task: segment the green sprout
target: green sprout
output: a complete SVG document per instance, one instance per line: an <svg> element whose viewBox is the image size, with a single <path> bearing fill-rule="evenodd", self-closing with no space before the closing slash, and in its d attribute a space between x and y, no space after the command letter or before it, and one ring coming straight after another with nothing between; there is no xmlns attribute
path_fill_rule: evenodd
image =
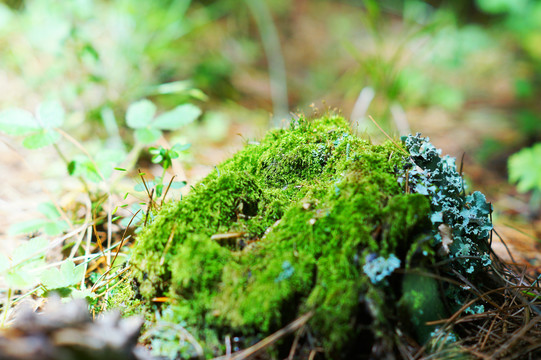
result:
<svg viewBox="0 0 541 360"><path fill-rule="evenodd" d="M151 160L153 164L158 164L162 166L162 175L156 179L156 184L155 191L158 198L162 196L164 187L164 183L163 182L167 169L171 167L173 159L179 158L181 152L187 150L192 144L175 144L171 149L167 149L162 146L149 148L149 153L153 155ZM181 188L186 185L186 181L173 181L169 183L168 187L175 189Z"/></svg>

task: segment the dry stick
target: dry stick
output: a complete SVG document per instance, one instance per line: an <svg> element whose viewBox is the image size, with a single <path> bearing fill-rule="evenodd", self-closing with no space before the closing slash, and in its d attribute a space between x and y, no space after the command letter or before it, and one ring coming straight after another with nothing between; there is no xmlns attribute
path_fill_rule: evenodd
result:
<svg viewBox="0 0 541 360"><path fill-rule="evenodd" d="M148 196L150 198L151 195L146 183L146 182L144 178L145 173L141 172L141 171L138 167L138 171L140 178L141 176L142 181Z"/></svg>
<svg viewBox="0 0 541 360"><path fill-rule="evenodd" d="M88 266L91 255L91 249L92 231L91 229L87 229L87 237L85 247L85 252L84 269L83 276L86 277L86 273L88 269ZM84 278L81 285L81 289L83 289L84 283Z"/></svg>
<svg viewBox="0 0 541 360"><path fill-rule="evenodd" d="M170 180L166 189L163 195L161 204L162 206L164 202L168 192L176 175L174 175Z"/></svg>
<svg viewBox="0 0 541 360"><path fill-rule="evenodd" d="M152 211L153 198L154 192L154 188L152 188L151 192L150 192L148 204L144 222L143 227L146 227L147 225L148 220L150 212L151 211Z"/></svg>
<svg viewBox="0 0 541 360"><path fill-rule="evenodd" d="M516 353L508 358L508 360L519 359L522 355L527 354L533 353L533 351L539 348L541 348L541 342L533 344L531 346L527 347L521 352Z"/></svg>
<svg viewBox="0 0 541 360"><path fill-rule="evenodd" d="M486 334L480 345L480 349L482 350L484 349L489 336L491 334L492 330L495 325L497 320L502 320L498 313L498 316L495 316L492 321ZM505 302L504 305L505 307Z"/></svg>
<svg viewBox="0 0 541 360"><path fill-rule="evenodd" d="M165 257L171 245L176 229L177 224L175 223L174 223L170 234L163 251L162 254L160 261L160 266L164 266L163 265L165 261Z"/></svg>
<svg viewBox="0 0 541 360"><path fill-rule="evenodd" d="M112 201L113 201L112 197L110 193L108 193L108 197L107 222L107 248L110 248L112 244L112 213L114 208L113 205ZM110 252L108 252L107 255L107 259L109 263L112 267L112 264L110 256Z"/></svg>
<svg viewBox="0 0 541 360"><path fill-rule="evenodd" d="M91 219L92 215L91 210L91 201L87 193L86 196L85 200L86 204L85 220L84 224L88 226L90 226L92 222ZM70 252L69 259L73 259L74 258L77 251L81 245L84 238L85 232L82 232L81 235L76 241ZM88 227L87 230L85 231L88 231Z"/></svg>
<svg viewBox="0 0 541 360"><path fill-rule="evenodd" d="M485 298L481 292L467 279L460 273L457 271L453 269L453 273L461 280L466 284L472 289L475 291L473 293L479 298L475 300L477 300L481 299L489 303L496 308L501 311L504 309L491 299L487 298Z"/></svg>
<svg viewBox="0 0 541 360"><path fill-rule="evenodd" d="M447 327L447 326L456 321L458 317L462 312L474 303L482 298L481 297L474 299L465 304L450 317L448 319L444 319L426 322L425 324L430 326L431 325L439 325L444 324L443 328ZM499 292L503 290L514 289L528 288L527 286L521 285L515 285L513 286L507 286L489 290L482 294L483 298L488 295L493 293ZM497 306L498 309L503 312L503 308Z"/></svg>
<svg viewBox="0 0 541 360"><path fill-rule="evenodd" d="M288 360L293 360L300 338L304 332L305 328L305 326L303 326L296 334L292 345L290 351L288 358Z"/></svg>
<svg viewBox="0 0 541 360"><path fill-rule="evenodd" d="M86 273L88 269L88 261L91 253L90 251L90 247L92 235L92 229L89 225L86 229L87 239L85 246L84 253L84 261L83 268L84 270L82 276L80 289L82 290L85 289L85 283ZM85 201L86 201L87 210L85 216L85 224L91 220L92 216L91 210L92 208L92 202L87 192ZM79 240L72 249L70 255L71 259L81 244L84 237L84 232Z"/></svg>
<svg viewBox="0 0 541 360"><path fill-rule="evenodd" d="M507 245L504 241L503 239L494 228L492 230L497 236L500 240L504 246L513 263L517 263L516 262L511 253Z"/></svg>
<svg viewBox="0 0 541 360"><path fill-rule="evenodd" d="M469 353L476 356L481 359L488 360L493 360L493 358L492 356L488 356L478 351L468 347L464 347Z"/></svg>
<svg viewBox="0 0 541 360"><path fill-rule="evenodd" d="M124 282L127 281L128 277L125 277L111 287L107 289L107 291L101 294L96 295L96 299L105 295L113 289ZM118 277L132 268L128 267L126 268L120 272L114 275L112 278L108 279L108 283L114 279ZM96 288L93 287L93 291L95 291Z"/></svg>
<svg viewBox="0 0 541 360"><path fill-rule="evenodd" d="M247 359L263 349L271 345L278 340L284 336L290 333L295 331L304 326L309 319L313 316L313 311L310 311L297 319L285 327L279 330L261 341L250 347L246 349L240 351L228 356L222 356L212 359L215 360L240 360Z"/></svg>
<svg viewBox="0 0 541 360"><path fill-rule="evenodd" d="M403 151L406 155L409 155L409 153L401 146L394 141L381 127L373 118L370 114L369 116L368 116L373 123L374 123L383 134L399 149Z"/></svg>
<svg viewBox="0 0 541 360"><path fill-rule="evenodd" d="M142 210L140 209L139 209L130 220L130 221L124 230L122 238L114 257L112 261L109 266L110 268L111 269L124 243L127 238L126 239L126 234L131 224L135 218L137 214Z"/></svg>
<svg viewBox="0 0 541 360"><path fill-rule="evenodd" d="M96 227L96 223L94 220L92 223L92 227L95 235L96 237L96 241L100 250L101 251L103 256L106 257L105 251L103 247L103 242Z"/></svg>
<svg viewBox="0 0 541 360"><path fill-rule="evenodd" d="M513 333L510 339L500 346L500 348L492 354L492 358L496 358L502 353L515 343L519 341L531 328L541 321L541 316L537 316L527 324L518 330Z"/></svg>

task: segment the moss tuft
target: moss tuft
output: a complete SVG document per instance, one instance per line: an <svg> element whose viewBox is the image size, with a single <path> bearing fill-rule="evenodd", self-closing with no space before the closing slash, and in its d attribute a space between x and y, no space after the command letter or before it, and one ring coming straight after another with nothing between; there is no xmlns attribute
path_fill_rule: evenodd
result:
<svg viewBox="0 0 541 360"><path fill-rule="evenodd" d="M398 297L388 285L395 275L377 285L372 284L362 270L366 260L373 254L386 257L394 253L404 265L415 256L418 238L431 235L430 205L423 195L404 194L397 181L396 169L403 166L404 158L394 144L374 145L351 134L348 123L341 117L330 115L316 120L300 119L290 129L270 131L258 144L250 145L219 166L181 201L169 204L139 236L132 260L142 293L147 299L165 294L173 298L173 307L204 341L205 333L241 335L260 337L275 331L309 310L315 311L309 325L328 355L350 348L359 334L369 331L375 342L393 328L384 308ZM214 347L205 349L212 355L218 350Z"/></svg>

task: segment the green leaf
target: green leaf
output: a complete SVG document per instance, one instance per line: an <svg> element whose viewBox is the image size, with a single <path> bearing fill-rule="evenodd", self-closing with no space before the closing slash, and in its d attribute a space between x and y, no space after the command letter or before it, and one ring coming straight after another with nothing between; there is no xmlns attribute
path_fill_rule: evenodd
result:
<svg viewBox="0 0 541 360"><path fill-rule="evenodd" d="M50 221L46 223L43 227L43 231L46 235L51 236L55 236L59 235L63 233L67 230L69 229L69 225L63 220L59 220L55 221Z"/></svg>
<svg viewBox="0 0 541 360"><path fill-rule="evenodd" d="M60 102L56 101L48 101L42 103L38 106L37 113L38 118L41 122L42 126L47 129L59 127L64 123L65 117L65 112Z"/></svg>
<svg viewBox="0 0 541 360"><path fill-rule="evenodd" d="M181 152L186 150L190 148L191 146L191 144L190 143L184 144L180 144L178 143L174 145L171 150L173 150L177 152Z"/></svg>
<svg viewBox="0 0 541 360"><path fill-rule="evenodd" d="M31 255L38 258L43 258L45 254L48 244L47 239L39 237L40 238L34 238L28 241L23 243L17 247L14 251L12 256L12 260L13 264L18 264L23 261L28 260Z"/></svg>
<svg viewBox="0 0 541 360"><path fill-rule="evenodd" d="M52 268L44 271L41 275L39 281L40 281L42 285L49 289L54 289L58 288L63 287L63 280L61 276L60 271L56 268Z"/></svg>
<svg viewBox="0 0 541 360"><path fill-rule="evenodd" d="M154 147L150 147L149 149L149 153L154 155L159 154L161 153L161 149L164 149L160 146L159 148Z"/></svg>
<svg viewBox="0 0 541 360"><path fill-rule="evenodd" d="M164 185L162 184L158 184L155 189L156 195L157 198L161 197L161 196L163 192Z"/></svg>
<svg viewBox="0 0 541 360"><path fill-rule="evenodd" d="M84 156L77 156L73 161L69 163L68 168L70 175L77 176L81 176L90 181L97 183L99 183L102 179L97 170L94 164L88 157Z"/></svg>
<svg viewBox="0 0 541 360"><path fill-rule="evenodd" d="M29 288L34 286L38 280L36 275L31 274L26 271L20 269L16 271L11 271L5 276L5 280L8 286L9 287L15 289L24 289Z"/></svg>
<svg viewBox="0 0 541 360"><path fill-rule="evenodd" d="M185 182L187 181L173 181L171 184L171 189L179 189L185 187L187 183Z"/></svg>
<svg viewBox="0 0 541 360"><path fill-rule="evenodd" d="M196 106L192 104L183 104L170 111L164 113L157 117L151 126L156 129L165 130L175 130L192 122L198 118L202 113L200 109Z"/></svg>
<svg viewBox="0 0 541 360"><path fill-rule="evenodd" d="M533 147L525 148L510 156L508 162L509 174L509 178L511 182L517 183L517 189L521 192L526 192L532 190L541 190L541 143L537 143Z"/></svg>
<svg viewBox="0 0 541 360"><path fill-rule="evenodd" d="M39 129L39 125L31 113L25 110L19 109L8 109L0 112L0 130L10 135L25 135L29 133Z"/></svg>
<svg viewBox="0 0 541 360"><path fill-rule="evenodd" d="M153 87L149 90L154 94L169 94L180 93L184 92L192 87L191 81L184 80L182 81L176 81L167 83L163 83Z"/></svg>
<svg viewBox="0 0 541 360"><path fill-rule="evenodd" d="M164 157L162 155L158 154L158 155L153 156L151 160L151 162L157 164L163 161Z"/></svg>
<svg viewBox="0 0 541 360"><path fill-rule="evenodd" d="M527 7L528 3L528 0L476 0L477 6L484 12L490 14L502 14L506 13L519 12Z"/></svg>
<svg viewBox="0 0 541 360"><path fill-rule="evenodd" d="M50 290L56 289L65 288L76 285L81 282L84 274L84 266L82 265L76 266L71 260L65 260L59 268L61 269L55 268L48 269L42 273L40 277L40 281L44 286Z"/></svg>
<svg viewBox="0 0 541 360"><path fill-rule="evenodd" d="M61 266L60 271L62 275L66 282L64 286L69 286L76 285L82 281L84 274L85 270L82 264L77 266L71 261L64 261Z"/></svg>
<svg viewBox="0 0 541 360"><path fill-rule="evenodd" d="M40 212L44 215L49 219L51 220L55 220L59 218L60 216L60 212L59 214L58 210L52 202L43 202L45 203L40 203L37 208L39 212Z"/></svg>
<svg viewBox="0 0 541 360"><path fill-rule="evenodd" d="M32 219L13 224L9 227L8 234L11 235L29 234L37 232L41 230L49 221L45 219Z"/></svg>
<svg viewBox="0 0 541 360"><path fill-rule="evenodd" d="M136 139L141 142L141 143L146 144L152 143L159 139L160 135L162 134L160 130L155 129L139 128L141 129L136 129L135 134Z"/></svg>
<svg viewBox="0 0 541 360"><path fill-rule="evenodd" d="M88 301L92 300L95 296L95 294L89 289L80 290L74 289L71 293L71 298L76 299L85 299Z"/></svg>
<svg viewBox="0 0 541 360"><path fill-rule="evenodd" d="M146 191L145 186L143 183L140 183L136 185L135 184L134 191L139 192ZM154 188L155 183L154 181L147 181L146 184L148 188L149 189L151 189L153 186Z"/></svg>
<svg viewBox="0 0 541 360"><path fill-rule="evenodd" d="M95 161L102 175L107 179L112 175L114 167L124 161L126 154L124 150L120 148L114 149L103 149L99 150L95 156Z"/></svg>
<svg viewBox="0 0 541 360"><path fill-rule="evenodd" d="M136 129L140 129L145 127L149 125L153 118L156 112L156 107L150 100L144 99L131 104L128 108L126 115L126 119L127 125L131 128Z"/></svg>
<svg viewBox="0 0 541 360"><path fill-rule="evenodd" d="M40 148L56 143L60 137L59 133L51 129L41 129L41 130L27 137L23 141L23 146L29 149L36 149Z"/></svg>

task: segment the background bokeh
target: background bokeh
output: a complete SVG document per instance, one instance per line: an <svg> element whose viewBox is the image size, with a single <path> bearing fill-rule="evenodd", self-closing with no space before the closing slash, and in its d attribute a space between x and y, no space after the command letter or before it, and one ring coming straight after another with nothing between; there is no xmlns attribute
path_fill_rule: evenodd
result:
<svg viewBox="0 0 541 360"><path fill-rule="evenodd" d="M7 231L12 224L40 216L37 204L53 200L76 219L81 186L66 170L65 162L81 155L80 144L92 155L104 149L118 149L126 154L139 145L127 178L113 186L102 184L93 189L121 195L135 182L137 166L159 176L160 170L152 166L146 146L140 145L125 120L128 105L145 98L154 102L160 114L186 102L203 109L200 119L177 130L166 131L157 144L191 143L191 148L181 155L172 171L192 185L246 142L260 137L270 127L283 126L291 117L336 111L349 118L355 131L377 142L386 138L367 116L371 116L391 137L418 132L430 137L435 145L457 158L472 186L483 191L494 204L501 231L532 255L523 261L539 267L535 252L541 230L539 215L541 176L541 131L541 3L534 0L379 1L281 0L153 0L73 0L7 0L0 2L0 111L16 107L34 112L42 101L59 100L67 113L61 130L77 142L67 140L33 151L22 146L20 137L2 133L0 147L0 199L2 246L9 247L15 234Z"/></svg>

